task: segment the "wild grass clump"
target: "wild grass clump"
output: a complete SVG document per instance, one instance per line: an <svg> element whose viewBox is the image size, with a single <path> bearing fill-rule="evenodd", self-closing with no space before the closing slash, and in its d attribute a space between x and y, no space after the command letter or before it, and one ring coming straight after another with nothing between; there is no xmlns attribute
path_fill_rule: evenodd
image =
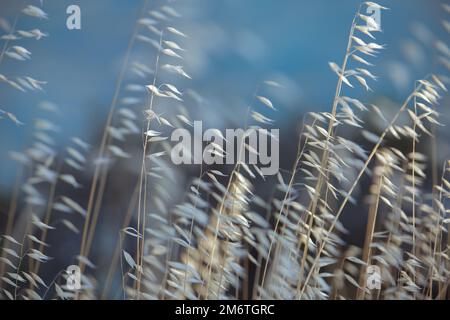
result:
<svg viewBox="0 0 450 320"><path fill-rule="evenodd" d="M259 166L238 161L232 168L201 166L197 176L190 180L181 201L174 199L173 192L183 184L179 170L170 160L169 133L175 128L192 128L193 122L189 110L195 103L190 85L191 75L183 65L184 44L194 35L187 35L178 26L181 16L174 6L145 1L129 44L100 141L95 148L78 137L73 138L62 155L57 152L51 135L61 129L44 115L35 122L36 142L25 151L12 153L13 159L20 163L22 173L13 192L2 242L0 263L2 296L6 299L410 299L448 299L450 292L449 230L450 161L438 164L436 154L423 154L417 150L426 135L436 144L435 131L445 107L440 104L447 92L450 57L446 42L438 41L435 49L442 71L416 81L411 92L390 119L384 115L383 106L370 105L356 98L355 90L371 91L371 83L377 80L375 58L387 49L374 38L379 29L376 21L362 13L368 6L382 10L388 9L373 2L362 3L351 24L343 62L328 64L338 80L330 111L307 113L298 136L296 158L290 170L281 170L274 180L264 175ZM108 192L117 187L110 182L126 164L133 185L131 189L119 186L120 192L127 200L119 230L111 230L116 240L113 252L106 257L92 254L100 221L109 218ZM56 266L60 271L44 282L43 269L54 263L48 253L49 235L57 232L59 237L70 236L77 239L77 246L67 250L70 264L77 264L81 271L81 288L74 291L67 287L65 266ZM268 88L276 89L281 84L268 80L259 85L246 112L245 128L268 128L275 125L276 102L270 99ZM362 246L349 245L344 241L347 230L341 218L351 203L367 218ZM19 39L13 26L6 37L2 56L25 61L31 54L28 50L8 43ZM16 83L1 75L1 80L20 90L39 87L42 83L26 77ZM381 132L370 132L365 120L368 116L385 125ZM26 6L22 13L45 19L47 15L38 7ZM42 114L51 115L59 108L47 102L40 104ZM427 181L427 166L440 175L429 189ZM137 48L146 52L144 61L133 61L131 52ZM212 141L207 150L225 158L223 149ZM258 185L273 191L271 197L257 196ZM35 31L17 31L22 37L44 35ZM387 143L389 139L409 146L403 149ZM357 189L365 195L367 206L355 194ZM400 124L398 120L407 114L409 123ZM443 12L449 16L450 7L443 4ZM355 136L364 139L364 144L356 142ZM109 262L99 268L103 258ZM3 111L13 121L13 114ZM242 148L250 149L247 140ZM443 24L448 31L449 21Z"/></svg>

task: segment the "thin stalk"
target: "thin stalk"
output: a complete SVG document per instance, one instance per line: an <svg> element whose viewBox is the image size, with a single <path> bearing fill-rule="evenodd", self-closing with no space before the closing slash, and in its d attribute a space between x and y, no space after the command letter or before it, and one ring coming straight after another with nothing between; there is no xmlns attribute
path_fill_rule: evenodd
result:
<svg viewBox="0 0 450 320"><path fill-rule="evenodd" d="M413 241L412 248L412 253L415 257L416 253L416 192L415 169L415 163L416 141L416 137L413 137L412 146L412 190L413 188L412 197L412 222L413 232L412 237ZM415 95L413 100L414 106L414 111L416 118L417 116L417 99ZM414 119L413 129L414 133L416 133L417 125L416 119L415 121ZM415 275L413 275L414 277L415 279Z"/></svg>
<svg viewBox="0 0 450 320"><path fill-rule="evenodd" d="M25 239L28 233L28 231L30 228L30 221L28 221L26 225L25 231L22 240L21 245L19 262L17 267L17 271L16 272L17 276L15 280L14 296L14 300L17 300L17 293L19 285L18 284L18 278L20 271L22 265L23 259L27 253L26 251L24 254L25 244Z"/></svg>
<svg viewBox="0 0 450 320"><path fill-rule="evenodd" d="M150 128L151 120L150 118L147 122L147 128L144 134L143 152L141 166L138 205L138 216L137 227L138 233L142 233L142 239L137 238L136 249L136 260L137 264L136 273L137 281L135 282L136 294L137 299L139 299L141 283L143 256L144 252L146 220L147 192L147 186L148 182L147 180L146 159L149 146L149 140L146 134ZM159 47L155 63L155 71L153 81L153 86L155 86L157 79L162 45L163 31L161 31L159 43ZM153 91L150 98L149 112L153 111L154 98L155 96ZM141 229L141 214L143 219L142 228L142 232Z"/></svg>
<svg viewBox="0 0 450 320"><path fill-rule="evenodd" d="M258 292L259 284L259 280L261 273L261 269L263 257L263 255L259 254L259 250L258 252L258 264L255 273L253 284L252 299L257 299L259 294ZM270 218L271 212L271 207L269 206L271 205L267 206L266 215L265 217L267 222ZM274 196L273 192L270 200L273 200ZM273 201L271 201L267 203L271 203Z"/></svg>
<svg viewBox="0 0 450 320"><path fill-rule="evenodd" d="M220 221L224 207L225 201L228 196L233 181L234 175L239 172L241 164L241 159L238 159L236 164L231 173L226 190L226 192L223 197L220 206L214 233L213 248L212 246L211 258L207 266L208 270L208 275L207 279L209 279L211 275L212 271L212 264L215 252L218 235L218 230L220 223ZM255 90L252 101L251 105L247 109L247 113L245 123L245 130L248 126L248 116L258 92L259 86ZM205 300L208 299L210 281L208 281L206 287L206 291ZM239 154L239 158L242 153L245 145L245 141L243 141L241 147ZM202 286L203 288L203 283Z"/></svg>
<svg viewBox="0 0 450 320"><path fill-rule="evenodd" d="M187 255L186 264L189 265L190 259L190 250L192 242L194 223L194 214L191 219L190 226L188 247L187 248ZM185 295L187 279L187 271L186 269L184 274L183 291L183 295ZM199 196L198 193L200 185L201 184L197 184L196 193L196 199L193 205L195 209L197 205L197 200ZM203 176L203 166L202 164L200 170L199 178L200 180Z"/></svg>
<svg viewBox="0 0 450 320"><path fill-rule="evenodd" d="M307 137L303 146L301 149L301 139L303 131L300 134L298 143L297 150L296 160L293 166L292 173L288 185L288 187L281 205L281 207L278 213L278 216L275 227L275 234L281 219L281 215L283 214L283 209L287 200L289 197L298 169L299 163L303 156L305 148L309 140ZM261 287L263 287L265 283L270 257L271 246L269 246L269 250L266 259L264 267L263 272ZM316 120L314 120L312 124L314 126ZM272 238L271 244L274 242ZM283 235L285 231L283 228ZM277 261L277 259L274 260Z"/></svg>
<svg viewBox="0 0 450 320"><path fill-rule="evenodd" d="M134 44L139 30L139 23L136 23L132 36L128 44L123 64L117 80L114 95L110 107L107 119L103 132L103 134L99 150L98 157L101 158L104 154L108 137L108 128L110 127L122 84ZM80 255L84 256L88 234L90 226L90 221L99 177L101 168L96 166L93 179L91 185L87 209L80 248ZM81 272L83 272L85 265L80 260L79 265ZM149 0L144 0L142 12L143 12Z"/></svg>
<svg viewBox="0 0 450 320"><path fill-rule="evenodd" d="M383 177L384 165L382 166L380 174L376 176L376 191L374 195L376 197L375 201L371 205L369 211L368 220L366 228L365 238L363 250L362 259L365 263L365 265L362 265L360 274L359 285L356 298L358 300L363 300L365 295L365 287L367 267L370 263L371 257L371 248L376 222L382 187L383 185Z"/></svg>
<svg viewBox="0 0 450 320"><path fill-rule="evenodd" d="M4 235L11 235L14 224L14 220L17 208L18 201L20 190L23 173L24 169L21 165L17 173L16 179L12 194L8 211L8 216ZM3 275L5 270L5 264L2 260L0 263L0 275ZM6 252L2 251L1 257L4 258L6 257ZM0 283L3 281L0 277Z"/></svg>
<svg viewBox="0 0 450 320"><path fill-rule="evenodd" d="M332 108L332 115L330 118L324 150L320 168L328 168L329 151L328 146L333 135L334 121L336 114L343 83L343 79L350 55L352 54L351 50L353 42L353 37L356 25L357 18L360 11L361 6L355 16L354 16L349 34L348 42L345 57L341 69L341 74L338 81ZM311 230L314 219L315 213L324 181L324 175L319 171L319 177L315 189L314 196L308 208L309 215L308 232L307 230L306 245L303 254L301 264L301 269L299 273L299 278L297 292L299 288L303 277L304 269L306 265L306 259L308 246L311 236Z"/></svg>
<svg viewBox="0 0 450 320"><path fill-rule="evenodd" d="M433 248L433 255L431 261L437 261L437 265L440 265L441 261L441 255L437 256L437 252L441 250L442 234L442 230L444 227L443 223L439 224L439 222L441 215L441 209L438 205L437 211L438 217L436 223L435 230L439 230L438 231L435 236ZM433 265L431 262L428 272L429 278L428 298L432 300L433 294ZM444 187L444 181L447 168L447 163L445 163L442 171L440 188L438 201L442 204L442 199L443 193L442 191ZM438 280L438 294L441 290L443 284ZM436 195L436 188L433 188L433 204L435 203L434 198Z"/></svg>
<svg viewBox="0 0 450 320"><path fill-rule="evenodd" d="M53 204L55 196L57 183L59 178L59 174L61 170L62 165L62 161L58 165L56 172L57 176L57 178L51 184L47 204L46 213L43 222L47 225L51 224L50 223L51 216L53 211ZM39 248L38 250L43 253L44 251L44 244L46 240L48 232L48 231L47 227L42 230L41 239L39 240L43 243L40 243ZM34 267L34 274L38 274L40 266L40 261L36 261L36 263Z"/></svg>
<svg viewBox="0 0 450 320"><path fill-rule="evenodd" d="M115 247L114 253L111 261L105 283L102 293L101 298L102 300L106 298L112 284L113 279L117 266L118 261L121 254L121 250L120 239L119 240ZM135 188L133 192L132 198L127 209L122 226L122 230L128 226L129 226L131 220L132 214L136 206L137 201L138 189L139 185L137 182ZM120 238L120 234L119 237Z"/></svg>

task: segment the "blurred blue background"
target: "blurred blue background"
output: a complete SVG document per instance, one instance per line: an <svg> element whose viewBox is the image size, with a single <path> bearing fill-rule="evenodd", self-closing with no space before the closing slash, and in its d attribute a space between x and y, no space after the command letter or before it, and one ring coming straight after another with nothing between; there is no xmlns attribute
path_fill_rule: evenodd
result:
<svg viewBox="0 0 450 320"><path fill-rule="evenodd" d="M344 54L351 22L360 2L356 0L317 0L313 1L287 0L280 1L264 0L186 0L177 2L173 5L183 16L177 23L177 28L190 36L185 42L185 68L194 79L188 85L202 96L205 102L201 117L219 128L224 122L242 118L258 83L267 79L274 79L284 84L284 88L274 93L280 111L277 115L280 127L292 125L301 120L301 113L306 111L329 110L334 93L336 78L329 69L328 62L335 61L340 65ZM44 100L54 102L62 110L57 122L63 129L56 137L61 143L73 136L77 135L95 145L104 124L123 58L142 4L141 0L44 0L42 8L50 15L47 21L24 16L18 21L18 29L27 30L37 27L50 35L38 41L31 39L21 40L20 44L32 52L32 59L25 62L5 59L0 66L0 74L32 77L47 82L43 92L20 92L0 82L0 108L14 113L26 125L18 127L10 121L0 121L0 188L8 193L15 175L16 165L8 156L8 151L24 149L32 141L33 120L39 116L38 103ZM382 15L383 33L377 35L379 43L387 45L378 59L375 73L381 78L371 85L375 93L365 93L363 89L353 90L353 96L364 95L364 102L383 95L396 102L403 100L413 87L414 80L434 69L432 54L432 34L444 37L440 20L443 11L438 0L378 1L391 8ZM75 3L81 7L82 29L69 31L66 27L66 7ZM12 23L22 2L18 0L0 0L0 16ZM133 52L133 58L146 59L146 51L138 48ZM40 0L28 1L40 7Z"/></svg>

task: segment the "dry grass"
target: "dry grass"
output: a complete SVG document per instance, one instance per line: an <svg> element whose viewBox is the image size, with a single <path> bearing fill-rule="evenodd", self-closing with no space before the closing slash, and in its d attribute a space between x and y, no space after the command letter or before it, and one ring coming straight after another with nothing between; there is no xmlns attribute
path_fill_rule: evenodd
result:
<svg viewBox="0 0 450 320"><path fill-rule="evenodd" d="M112 289L117 275L121 278L120 298L128 299L449 299L450 247L448 205L450 194L450 160L443 165L436 162L435 147L429 156L418 151L424 137L429 135L436 144L435 129L439 124L440 100L447 92L445 85L450 62L448 45L440 41L435 49L442 71L415 82L413 90L390 120L385 118L381 106L368 105L350 96L357 90L368 90L377 68L370 61L384 49L366 25L376 23L360 12L372 3L362 3L351 25L347 47L342 64L329 63L337 78L337 86L330 112L311 112L305 116L299 136L296 158L290 171L279 172L275 185L263 176L259 167L239 162L228 172L202 166L185 193L184 202L175 205L171 201L171 190L179 183L176 169L168 156L171 148L166 135L174 128L192 126L188 110L179 103L187 97L182 88L187 87L191 76L182 66L183 44L190 38L175 27L180 17L175 8L145 2L130 41L98 148L94 151L89 144L75 137L63 155L55 154L51 136L59 127L44 116L35 122L36 141L29 149L11 156L22 165L12 195L3 238L0 264L2 296L6 299L80 299L119 298ZM91 259L98 222L107 212L105 201L114 163L139 165L134 188L120 190L129 200L113 254L107 268L98 270ZM46 253L49 234L61 229L66 233L74 233L79 241L79 254L73 259L82 270L82 288L75 293L65 286L64 268L47 284L40 276L43 267L53 263ZM347 232L340 219L357 189L361 188L365 177L371 181L367 195L368 208L364 242L361 248L346 245L341 236ZM255 91L244 127L267 127L276 124L273 120L275 105L265 93L268 86L277 87L277 82L265 81ZM19 36L40 38L44 33L17 31L20 14L26 14L43 19L47 16L40 8L25 6L10 29L0 56L0 66L5 57L25 61L31 54L26 48L9 44ZM0 74L0 80L22 91L29 89L39 90L44 82L20 77L17 83ZM137 44L149 46L154 58L147 61L131 61L131 52ZM76 200L82 186L80 182L89 168L93 168L86 204ZM381 288L367 289L368 269L374 266L381 270ZM380 133L369 132L363 119L368 114L386 125ZM274 192L270 199L263 199L254 193L260 183ZM349 128L367 141L364 147L345 135ZM386 143L388 138L410 145L406 152ZM427 189L426 166L431 163L433 173L433 188ZM43 103L42 114L50 115L58 110L54 105ZM0 110L15 123L22 124L10 111ZM161 105L179 111L165 117ZM126 72L132 72L138 79L126 84ZM139 150L127 149L136 140L143 142ZM403 126L397 122L404 115L409 115L409 123ZM443 5L443 12L449 17L450 6ZM71 187L60 190L59 184Z"/></svg>

